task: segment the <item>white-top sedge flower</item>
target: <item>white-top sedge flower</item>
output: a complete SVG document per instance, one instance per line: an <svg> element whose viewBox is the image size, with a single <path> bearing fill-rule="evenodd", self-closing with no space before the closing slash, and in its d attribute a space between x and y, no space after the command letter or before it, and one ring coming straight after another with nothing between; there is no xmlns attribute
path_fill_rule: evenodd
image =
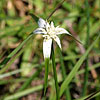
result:
<svg viewBox="0 0 100 100"><path fill-rule="evenodd" d="M60 40L58 36L60 34L66 34L71 35L68 31L63 28L58 27L60 26L54 27L54 23L52 22L49 24L48 22L41 18L39 18L38 24L39 28L38 28L33 32L36 34L42 34L44 38L43 45L43 50L44 60L46 58L50 58L51 52L52 39L53 40L55 40L60 48L61 48L61 45Z"/></svg>

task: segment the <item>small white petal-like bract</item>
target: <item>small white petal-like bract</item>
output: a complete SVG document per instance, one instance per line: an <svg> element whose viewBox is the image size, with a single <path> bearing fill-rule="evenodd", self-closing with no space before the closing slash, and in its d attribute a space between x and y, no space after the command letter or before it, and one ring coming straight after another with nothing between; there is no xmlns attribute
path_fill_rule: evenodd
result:
<svg viewBox="0 0 100 100"><path fill-rule="evenodd" d="M51 38L49 39L44 39L43 44L43 52L44 58L50 58L51 52L52 39Z"/></svg>
<svg viewBox="0 0 100 100"><path fill-rule="evenodd" d="M37 28L34 32L34 33L39 34L46 34L48 33L44 30L46 29L41 28Z"/></svg>
<svg viewBox="0 0 100 100"><path fill-rule="evenodd" d="M58 36L54 36L56 37L54 39L60 48L61 50L61 45L60 40Z"/></svg>
<svg viewBox="0 0 100 100"><path fill-rule="evenodd" d="M38 25L40 28L44 28L46 25L46 23L44 19L40 18L39 17Z"/></svg>
<svg viewBox="0 0 100 100"><path fill-rule="evenodd" d="M51 52L52 39L53 41L54 39L60 48L61 48L61 45L60 40L58 36L60 34L66 34L71 35L68 31L63 28L58 27L60 26L54 27L54 23L52 22L49 24L48 22L41 18L39 18L38 24L39 28L38 28L33 32L36 34L42 34L44 38L43 45L43 50L44 60L46 58L50 58Z"/></svg>
<svg viewBox="0 0 100 100"><path fill-rule="evenodd" d="M63 28L56 27L56 30L57 34L56 32L57 36L59 34L66 34L71 35L68 31Z"/></svg>

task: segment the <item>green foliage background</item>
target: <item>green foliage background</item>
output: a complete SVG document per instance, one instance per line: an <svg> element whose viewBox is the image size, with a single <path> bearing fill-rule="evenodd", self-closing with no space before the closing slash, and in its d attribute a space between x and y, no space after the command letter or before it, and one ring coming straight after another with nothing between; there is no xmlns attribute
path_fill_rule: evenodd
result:
<svg viewBox="0 0 100 100"><path fill-rule="evenodd" d="M60 0L4 0L0 0L0 100L13 100L16 98L23 100L23 99L28 100L40 100L43 92L44 72L45 71L42 47L42 43L43 39L41 35L35 35L31 33L39 26L29 14L30 13L34 14L39 17L46 19L59 4ZM83 97L88 95L96 91L100 90L100 77L99 79L100 73L100 37L94 44L93 43L96 39L100 33L100 0L65 0L65 1L55 13L51 16L49 20L54 22L55 26L59 25L67 30L76 38L82 42L82 45L76 42L72 37L65 35L60 36L62 47L62 54L60 54L56 42L54 45L55 49L56 67L59 84L62 88L62 92L66 86L67 83L68 87L66 91L61 98L61 100L71 100ZM50 62L49 75L49 84L47 92L47 96L48 100L54 100L54 96L55 90L53 76L52 68L52 64ZM69 77L68 75L75 67L80 68L78 72L74 70L72 80L65 81L67 76L71 79L72 73ZM95 96L93 100L100 100L100 96ZM89 48L93 49L86 54L85 52ZM84 55L89 57L81 59ZM80 60L80 66L76 63ZM89 46L93 44L93 47ZM61 85L65 82L65 85ZM32 96L32 99L28 98Z"/></svg>

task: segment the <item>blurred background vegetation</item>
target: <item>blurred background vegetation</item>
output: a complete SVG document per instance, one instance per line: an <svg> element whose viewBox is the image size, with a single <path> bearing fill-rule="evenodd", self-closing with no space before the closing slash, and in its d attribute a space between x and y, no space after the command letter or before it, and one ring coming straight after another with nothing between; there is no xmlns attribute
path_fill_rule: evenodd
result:
<svg viewBox="0 0 100 100"><path fill-rule="evenodd" d="M85 51L96 38L98 36L100 29L100 1L98 0L66 0L55 13L51 16L50 20L54 20L55 26L59 25L69 31L72 35L83 43L83 45L80 44L75 41L70 37L66 35L64 35L60 36L62 47L62 53L64 61L66 71L66 75L68 75L71 70L81 56L84 55ZM44 74L45 70L44 69L44 63L42 47L42 43L43 39L41 35L37 35L32 38L28 40L25 44L9 61L4 67L1 67L0 72L0 100L15 100L13 99L4 99L5 97L9 97L9 95L17 94L15 95L20 97L18 100L41 100L42 92L43 92ZM29 14L30 13L32 13L42 18L46 19L50 14L57 6L60 1L61 0L0 0L0 62L1 62L20 44L28 37L30 33L38 27L37 23L33 20ZM79 98L83 95L87 95L100 89L100 39L99 39L92 50L89 54L87 60L88 58L88 64L84 63L82 64L80 69L75 77L69 86L69 95L68 100ZM53 78L51 66L50 65L49 72L49 81L50 83L48 87L47 94L48 100L53 100L53 98L55 91L54 86L50 84L55 82L52 81ZM56 68L58 76L59 84L60 85L63 81L62 75L61 72L61 65L59 59L60 57L55 44L55 48ZM88 72L88 80L86 84L87 86L84 93L84 74L86 66L88 66L89 71ZM66 100L64 94L61 98L61 100ZM92 100L100 100L100 96L99 96ZM22 87L24 83L28 83L27 84L23 89L20 87ZM21 93L18 91L22 91Z"/></svg>

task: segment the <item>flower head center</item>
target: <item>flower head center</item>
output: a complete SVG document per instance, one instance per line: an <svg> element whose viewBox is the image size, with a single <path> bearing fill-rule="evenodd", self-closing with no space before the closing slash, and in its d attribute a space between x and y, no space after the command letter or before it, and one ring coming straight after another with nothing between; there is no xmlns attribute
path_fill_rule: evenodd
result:
<svg viewBox="0 0 100 100"><path fill-rule="evenodd" d="M55 28L53 23L52 21L50 26L49 23L47 23L46 28L47 35L51 38L53 38L57 35L56 34Z"/></svg>

